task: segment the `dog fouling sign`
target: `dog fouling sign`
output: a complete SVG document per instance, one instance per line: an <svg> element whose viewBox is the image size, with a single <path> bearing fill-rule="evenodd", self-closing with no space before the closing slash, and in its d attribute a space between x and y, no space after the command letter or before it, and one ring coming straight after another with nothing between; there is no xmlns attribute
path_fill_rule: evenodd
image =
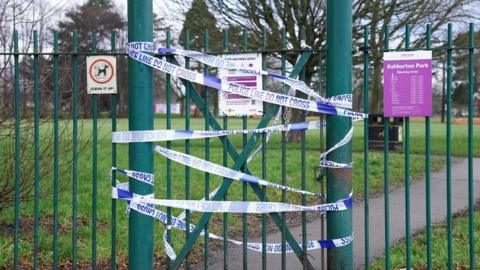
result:
<svg viewBox="0 0 480 270"><path fill-rule="evenodd" d="M113 56L87 56L86 62L87 68L86 67L87 77L87 94L117 94L116 69L116 58Z"/></svg>

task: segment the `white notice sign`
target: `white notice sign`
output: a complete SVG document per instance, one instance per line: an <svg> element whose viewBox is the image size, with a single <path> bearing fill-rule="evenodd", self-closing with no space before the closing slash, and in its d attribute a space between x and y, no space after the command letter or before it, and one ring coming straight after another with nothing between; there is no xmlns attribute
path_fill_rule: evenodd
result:
<svg viewBox="0 0 480 270"><path fill-rule="evenodd" d="M263 102L255 100L235 94L221 91L218 92L219 112L219 116L259 116L263 115ZM262 89L262 75L247 74L234 70L221 69L219 75L222 81L224 80L233 83L239 84L256 89ZM261 69L262 65L262 58L260 53L248 53L244 54L238 54L224 55L221 57L228 60L255 69Z"/></svg>
<svg viewBox="0 0 480 270"><path fill-rule="evenodd" d="M86 60L87 70L87 94L117 94L116 69L116 58L113 56L87 56Z"/></svg>

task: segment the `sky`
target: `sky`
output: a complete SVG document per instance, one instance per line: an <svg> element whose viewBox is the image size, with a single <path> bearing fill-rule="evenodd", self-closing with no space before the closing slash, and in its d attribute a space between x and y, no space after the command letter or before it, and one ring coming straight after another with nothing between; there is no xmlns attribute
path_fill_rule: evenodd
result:
<svg viewBox="0 0 480 270"><path fill-rule="evenodd" d="M172 25L172 35L176 36L180 33L182 26L184 17L179 7L171 1L167 0L153 0L153 11L161 17L164 17L167 22ZM84 4L88 0L78 0L74 1L62 0L48 0L51 4L56 5L54 4L62 5L66 3L65 7L68 9L77 5ZM127 15L127 0L112 0L126 18Z"/></svg>
<svg viewBox="0 0 480 270"><path fill-rule="evenodd" d="M175 3L175 1L169 0L152 0L153 4L153 11L158 15L165 18L165 20L172 28L172 36L178 36L181 30L184 18L183 13L187 10L184 10ZM43 1L49 3L50 6L63 7L63 12L77 5L81 5L87 2L89 0L76 0L72 1L66 0L33 0L36 2L41 2ZM127 15L127 0L112 0L118 8L121 13L126 17ZM467 24L464 24L456 22L454 25L454 32L460 30L464 30L468 28ZM63 17L61 16L54 16L51 21L53 23ZM186 0L187 2L190 0ZM471 10L475 10L474 8Z"/></svg>
<svg viewBox="0 0 480 270"><path fill-rule="evenodd" d="M182 21L184 17L179 7L171 1L167 0L153 0L153 11L162 17L165 17L168 22L176 29L181 30ZM50 22L54 23L62 18L61 14L70 9L78 5L81 5L89 1L87 0L76 0L72 1L68 0L34 0L34 2L46 2L50 8L60 9L59 14L57 14L51 18ZM118 8L121 13L126 17L127 15L127 0L112 0Z"/></svg>

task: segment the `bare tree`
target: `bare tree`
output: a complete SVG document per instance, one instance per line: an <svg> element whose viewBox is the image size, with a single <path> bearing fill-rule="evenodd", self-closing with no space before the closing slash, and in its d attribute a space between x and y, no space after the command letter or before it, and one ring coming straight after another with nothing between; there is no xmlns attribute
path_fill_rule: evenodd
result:
<svg viewBox="0 0 480 270"><path fill-rule="evenodd" d="M0 6L4 7L0 13L0 49L7 53L3 58L0 64L0 159L4 169L0 170L0 197L2 201L0 212L13 205L15 198L15 151L14 144L15 140L14 101L15 85L14 80L15 76L13 54L13 31L19 31L20 62L19 71L20 80L19 85L21 102L20 145L19 157L21 161L20 166L20 201L33 200L34 172L33 134L34 130L33 109L33 59L25 53L32 52L33 29L38 29L39 43L39 50L43 49L49 36L47 32L48 19L62 7L56 6L50 6L46 1L0 1ZM39 89L41 104L39 108L41 112L39 122L40 157L39 161L40 177L45 177L51 174L53 164L53 128L51 118L52 99L50 81L45 74L52 72L47 63L51 63L49 59L39 56ZM60 121L59 134L60 155L69 152L71 148L71 135L69 131L71 127L69 121ZM68 169L67 165L72 161L68 157L61 160L60 172L64 172ZM50 189L41 189L39 196L45 196L50 193Z"/></svg>
<svg viewBox="0 0 480 270"><path fill-rule="evenodd" d="M307 1L289 0L282 1L276 0L262 0L258 1L242 0L208 0L209 5L220 18L224 24L247 29L253 32L259 40L264 28L269 34L267 41L269 48L278 48L281 43L281 34L284 29L288 43L288 48L301 50L302 28L305 32L305 43L314 49L324 50L326 45L326 0ZM362 45L363 33L363 26L368 26L370 30L369 43L369 48L375 50L383 48L384 42L384 28L388 26L392 46L399 47L403 45L405 25L411 25L413 45L421 45L423 38L418 35L422 30L425 24L430 23L434 37L442 33L441 28L449 21L454 22L476 17L471 8L475 4L479 4L479 0L423 0L411 1L389 0L355 0L353 4L353 34L354 44ZM373 67L371 86L371 112L382 112L383 88L381 83L382 77L382 55L378 53L372 53L371 60ZM314 79L319 59L319 54L314 54L305 66L306 72L306 83L310 84ZM286 56L290 64L294 64L297 57L293 52ZM354 64L358 64L362 60L358 57L354 59ZM299 113L294 113L294 120L298 119Z"/></svg>

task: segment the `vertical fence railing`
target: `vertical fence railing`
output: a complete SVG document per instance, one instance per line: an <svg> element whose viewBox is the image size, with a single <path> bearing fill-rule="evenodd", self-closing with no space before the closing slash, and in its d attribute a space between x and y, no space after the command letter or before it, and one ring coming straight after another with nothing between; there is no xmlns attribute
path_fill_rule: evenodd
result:
<svg viewBox="0 0 480 270"><path fill-rule="evenodd" d="M171 75L166 73L166 82L165 87L166 95L165 99L166 107L166 128L167 130L171 129ZM172 188L171 184L172 172L172 168L171 160L167 158L166 163L166 198L171 200L172 196ZM167 207L167 226L170 226L172 222L172 212L170 207ZM170 49L171 43L171 35L170 31L166 31L166 47ZM167 228L167 243L172 244L172 239L171 230ZM166 149L171 149L171 141L166 141ZM171 62L171 56L167 56L167 62ZM168 265L171 259L167 258Z"/></svg>
<svg viewBox="0 0 480 270"><path fill-rule="evenodd" d="M431 228L431 200L430 166L430 127L431 125L429 116L425 116L425 172L426 194L425 198L426 208L426 247L427 265L427 269L432 269L432 258ZM431 50L431 26L432 25L428 24L426 30L426 50Z"/></svg>
<svg viewBox="0 0 480 270"><path fill-rule="evenodd" d="M305 129L300 134L300 151L301 181L301 189L306 191L306 142ZM307 266L306 262L308 254L307 247L307 227L306 212L301 212L301 222L302 230L301 228L302 233L301 237L302 241L302 260L303 264L302 265L304 270L306 270ZM306 37L305 28L302 26L300 30L300 40L306 41ZM300 73L299 79L305 82L306 76L306 71L304 66ZM306 206L306 197L303 193L301 196L301 204ZM300 119L305 119L306 115L305 111L300 111ZM306 95L302 94L301 97L304 98L308 98Z"/></svg>
<svg viewBox="0 0 480 270"><path fill-rule="evenodd" d="M228 246L228 221L229 221L228 217L228 213L224 213L223 216L223 223L224 221L223 230L223 235L224 239L223 246L223 259L224 269L228 269L228 258L229 253ZM223 33L223 49L224 51L228 51L229 44L228 39L228 29L225 29ZM222 149L223 147L223 166L227 167L228 165L228 150L226 144L223 144ZM224 115L223 118L223 129L227 130L228 128L228 116ZM228 192L226 192L223 198L224 201L228 200ZM224 181L226 180L225 178Z"/></svg>
<svg viewBox="0 0 480 270"><path fill-rule="evenodd" d="M190 131L190 117L191 95L192 89L189 84L185 86L186 91L185 98L185 129ZM185 199L188 200L190 199L190 167L185 165ZM184 41L185 49L190 50L190 33L188 29L185 32ZM186 209L186 228L190 228L190 211ZM190 140L186 139L185 142L185 153L190 155ZM187 56L185 59L185 68L189 69L190 65L190 60ZM189 257L188 254L185 258L185 266L187 270L189 267ZM185 237L186 241L188 241L190 237L190 230L186 230Z"/></svg>
<svg viewBox="0 0 480 270"><path fill-rule="evenodd" d="M404 147L405 155L404 167L405 178L405 221L406 253L406 268L410 270L411 262L411 251L410 218L410 117L405 117L404 120L405 132L404 130L405 148ZM410 49L410 29L409 25L406 25L405 30L405 49L408 50Z"/></svg>
<svg viewBox="0 0 480 270"><path fill-rule="evenodd" d="M73 33L73 50L71 62L72 62L72 89L73 127L72 135L73 147L72 152L73 157L72 172L72 259L71 261L73 269L76 269L77 265L77 206L78 172L78 56L77 45L78 39L76 30Z"/></svg>
<svg viewBox="0 0 480 270"><path fill-rule="evenodd" d="M287 179L286 164L287 160L286 159L286 141L287 132L282 131L281 136L281 162L282 166L281 173L281 177L282 185L286 186L286 177ZM282 246L281 255L281 260L282 270L285 270L286 260L286 251L285 247L286 241L286 213L281 213L282 223L282 227L281 242ZM286 42L286 28L282 28L281 45L282 50L281 55L281 73L284 77L286 73L286 52L285 50L287 45ZM287 112L286 107L282 106L281 109L281 121L282 125L286 125L286 116ZM286 191L282 189L281 196L281 202L286 203ZM284 85L284 93L288 87Z"/></svg>
<svg viewBox="0 0 480 270"><path fill-rule="evenodd" d="M468 199L469 239L469 269L475 269L475 249L474 226L474 209L475 205L474 196L473 161L473 99L474 77L474 41L475 37L474 28L474 24L470 22L469 27L468 69L468 127L467 136L468 144L467 142L468 151L467 149L468 167Z"/></svg>
<svg viewBox="0 0 480 270"><path fill-rule="evenodd" d="M116 242L117 233L116 235L117 228L116 213L116 199L112 198L111 201L111 254L110 258L111 262L110 266L112 270L116 270L116 249L117 251ZM111 129L114 133L117 129L117 95L113 94L111 97ZM117 152L116 143L112 143L111 150L111 163L112 167L116 167L116 156ZM116 33L114 30L111 34L111 53L115 55L116 53ZM111 174L111 185L114 186L116 185L116 171L112 169Z"/></svg>
<svg viewBox="0 0 480 270"><path fill-rule="evenodd" d="M452 93L451 89L452 85L452 24L448 24L447 43L447 112L446 135L446 184L447 196L446 200L447 212L447 265L448 269L452 269L453 263L453 240L452 231L453 227L452 214L452 196L451 198L452 189L451 176L452 172L451 137L452 111L451 109Z"/></svg>
<svg viewBox="0 0 480 270"><path fill-rule="evenodd" d="M385 252L385 261L386 269L390 269L390 239L389 214L390 210L389 205L389 147L389 117L385 117L384 120L384 166L383 164L384 172L384 224L385 234L384 238ZM384 50L386 53L389 49L389 29L387 25L384 29Z"/></svg>
<svg viewBox="0 0 480 270"><path fill-rule="evenodd" d="M368 139L369 134L368 125L368 119L364 119L364 142L363 146L364 154L363 158L364 166L364 218L364 237L365 241L364 245L365 255L364 266L365 264L365 269L369 269L369 216L369 192L368 161L369 155ZM364 113L368 114L369 112L369 66L368 37L369 33L367 25L363 29L364 38L363 63L363 107Z"/></svg>
<svg viewBox="0 0 480 270"><path fill-rule="evenodd" d="M209 223L207 222L205 226L204 245L204 270L208 269L209 245L208 247L209 242L209 238L208 234L209 230ZM205 182L204 185L204 196L205 200L209 200L210 186L210 174L205 172L204 177ZM209 88L206 86L203 87L204 97L204 105L205 103L204 112L210 112L209 103ZM205 137L205 160L210 161L210 139ZM209 33L207 28L204 33L204 38L203 42L204 48L204 52L207 52L209 49ZM204 113L204 130L209 130L209 113ZM208 75L208 65L203 65L203 71L204 75Z"/></svg>
<svg viewBox="0 0 480 270"><path fill-rule="evenodd" d="M267 235L266 231L267 221L267 215L262 213L262 233L261 231L262 237L262 270L267 270L267 254L266 250L267 242ZM267 134L263 132L262 137L262 178L267 180ZM267 32L265 28L262 31L262 49L265 50L267 49ZM267 55L264 51L262 54L262 69L265 70L267 69ZM262 201L266 201L267 191L265 185L262 189ZM267 81L266 76L262 76L262 85L265 86ZM263 103L263 110L265 113L267 106L266 108L266 103Z"/></svg>
<svg viewBox="0 0 480 270"><path fill-rule="evenodd" d="M53 130L54 149L53 186L53 269L58 269L58 223L59 219L58 215L59 191L58 187L59 171L59 64L58 45L58 32L54 30L53 53L54 51L53 60L53 93L54 97L53 104L54 109Z"/></svg>
<svg viewBox="0 0 480 270"><path fill-rule="evenodd" d="M20 120L21 119L20 112L20 79L19 60L18 37L18 33L16 30L14 33L14 67L15 101L14 99L15 105L15 206L14 223L15 221L14 230L14 268L15 270L19 269L19 236L20 214L20 183L21 179L20 168Z"/></svg>
<svg viewBox="0 0 480 270"><path fill-rule="evenodd" d="M39 81L39 60L38 37L38 33L36 30L33 32L34 36L34 93L34 198L35 202L34 211L34 260L33 265L34 269L38 269L39 249L39 209L40 177L40 171L39 164L40 160L39 139L39 108L40 104Z"/></svg>
<svg viewBox="0 0 480 270"><path fill-rule="evenodd" d="M319 65L318 69L319 79L319 94L325 97L325 93L324 80L324 72L323 74L324 66L323 68L324 62L324 56L321 51L319 54ZM325 194L326 185L325 174L326 168L319 167L319 173L318 178L320 186L320 194ZM326 213L320 213L320 228L321 232L320 237L321 239L325 239L325 227ZM325 144L324 135L324 129L323 124L320 128L320 132L319 136L320 142L320 151L321 153L325 151L324 144ZM321 249L321 260L320 266L321 264L321 270L325 269L325 249ZM321 113L319 119L322 124L325 119L325 115ZM324 195L321 200L322 204L326 202L326 198Z"/></svg>
<svg viewBox="0 0 480 270"><path fill-rule="evenodd" d="M97 108L98 96L94 94L91 96L92 102L92 202L91 227L92 231L91 258L91 263L92 269L96 269L96 253L97 255L96 246L96 232L97 210L96 208L97 204L97 154L98 138L97 123L98 117L97 112L98 112ZM96 33L94 30L92 33L92 52L96 54L97 40Z"/></svg>
<svg viewBox="0 0 480 270"><path fill-rule="evenodd" d="M247 248L248 238L248 217L245 212L242 216L242 240L243 244L242 248L243 248L242 252L243 258L242 256L243 262L243 269L246 270L248 269L248 258L247 254L248 250ZM248 201L248 186L247 182L242 182L242 201ZM247 51L247 32L243 29L242 40L242 50ZM242 129L247 129L247 116L243 115L242 118ZM245 148L247 141L247 135L243 133L242 138L242 148ZM246 172L247 167L247 163L245 160L242 166L242 172Z"/></svg>

